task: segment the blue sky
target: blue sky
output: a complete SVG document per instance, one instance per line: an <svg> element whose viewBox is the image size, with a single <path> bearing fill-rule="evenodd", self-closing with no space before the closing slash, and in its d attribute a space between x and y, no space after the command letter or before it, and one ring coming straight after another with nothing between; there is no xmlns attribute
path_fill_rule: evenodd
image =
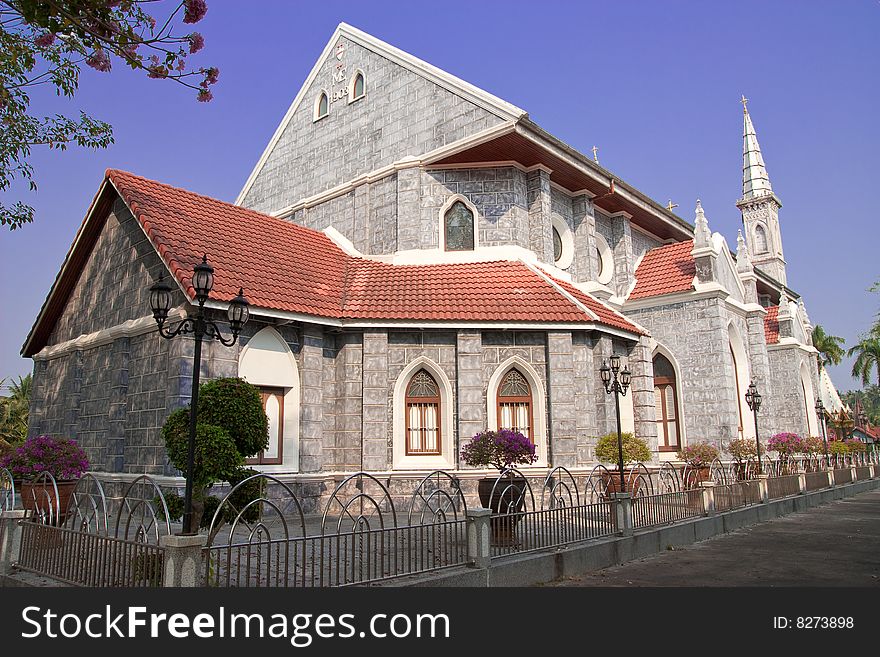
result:
<svg viewBox="0 0 880 657"><path fill-rule="evenodd" d="M84 71L78 96L70 102L48 93L34 93L33 109L42 113L86 111L114 125L116 144L103 151L36 152L33 158L39 190L19 195L37 209L36 222L19 231L0 233L0 377L26 374L33 365L18 353L107 167L120 168L232 202L337 24L343 20L525 109L544 128L584 153L597 144L601 164L663 204L671 197L680 216L692 221L695 199L700 198L713 230L722 232L733 245L742 219L734 204L741 193L742 93L747 97L773 188L784 204L780 214L790 287L803 294L812 320L851 344L869 327L880 306L880 296L866 290L880 275L877 257L878 219L874 201L880 167L880 139L877 117L880 104L880 4L877 0L799 1L540 2L322 2L208 0L208 16L197 26L207 43L191 64L220 67L213 103L197 103L192 92L167 82L150 80L117 66L111 74ZM830 372L840 390L854 388L849 361Z"/></svg>

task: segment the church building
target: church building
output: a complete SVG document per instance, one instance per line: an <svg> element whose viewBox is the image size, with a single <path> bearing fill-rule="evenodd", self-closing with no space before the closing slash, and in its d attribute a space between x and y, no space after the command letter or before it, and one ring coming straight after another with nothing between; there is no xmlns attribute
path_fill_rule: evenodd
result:
<svg viewBox="0 0 880 657"><path fill-rule="evenodd" d="M631 388L621 400L622 427L647 440L659 463L690 442L721 444L756 433L744 394L753 380L763 396L758 429L763 440L778 431L820 435L814 405L820 384L809 319L800 296L788 286L780 220L781 202L772 189L751 118L744 104L742 231L734 246L712 230L698 200L693 225L534 123L525 111L346 24L337 28L232 205L118 170L108 171L21 352L35 361L30 431L72 437L87 449L94 470L119 478L145 473L173 477L159 432L169 412L189 403L194 341L159 337L150 309L149 289L162 275L174 285L173 321L193 310L192 268L206 255L215 272L215 285L207 306L219 321L242 286L252 314L234 348L205 342L201 377L241 376L261 389L270 421L270 447L255 459L257 468L301 482L362 470L394 474L463 469L459 449L474 433L488 428L515 427L536 443L539 468L592 468L597 437L616 430L614 399L603 388L598 369L614 353L632 370Z"/></svg>

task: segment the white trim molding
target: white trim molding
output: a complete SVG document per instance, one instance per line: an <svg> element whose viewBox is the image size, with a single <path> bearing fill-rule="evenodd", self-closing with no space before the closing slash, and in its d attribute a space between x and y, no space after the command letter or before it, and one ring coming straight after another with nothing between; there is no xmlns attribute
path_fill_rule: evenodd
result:
<svg viewBox="0 0 880 657"><path fill-rule="evenodd" d="M282 444L282 463L275 465L256 465L252 467L266 473L285 472L295 472L299 470L300 424L300 376L295 357L283 337L273 327L265 327L252 336L241 350L238 362L238 375L253 385L285 389Z"/></svg>
<svg viewBox="0 0 880 657"><path fill-rule="evenodd" d="M554 266L561 270L566 270L571 266L574 256L574 236L571 227L560 217L556 215L552 215L551 221L553 229L559 234L562 245L561 254L559 260L554 260Z"/></svg>
<svg viewBox="0 0 880 657"><path fill-rule="evenodd" d="M354 72L349 83L348 96L348 104L350 104L365 97L367 92L366 83L366 75L362 69L358 68ZM361 76L363 83L363 90L360 96L355 96L355 87L358 76Z"/></svg>
<svg viewBox="0 0 880 657"><path fill-rule="evenodd" d="M454 446L453 415L454 393L449 379L439 364L421 355L408 364L402 371L395 382L393 392L392 435L393 442L392 457L392 469L397 470L419 471L441 469L447 470L454 469L456 465L456 456ZM440 393L440 434L441 454L437 456L406 456L406 392L411 377L421 369L425 369L434 379L438 385Z"/></svg>

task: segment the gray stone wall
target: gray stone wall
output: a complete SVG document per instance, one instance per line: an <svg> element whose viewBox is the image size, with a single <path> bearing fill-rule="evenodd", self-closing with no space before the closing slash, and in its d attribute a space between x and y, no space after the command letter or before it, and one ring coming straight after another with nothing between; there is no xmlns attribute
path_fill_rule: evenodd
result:
<svg viewBox="0 0 880 657"><path fill-rule="evenodd" d="M414 233L412 239L401 241L401 249L415 248L435 249L440 247L440 211L453 195L460 194L475 206L478 212L477 237L480 246L516 245L529 248L525 173L511 167L493 168L434 170L423 171L420 178L420 210L418 215L410 216L400 212L400 231L408 230Z"/></svg>
<svg viewBox="0 0 880 657"><path fill-rule="evenodd" d="M728 315L720 300L712 298L672 304L641 310L629 310L625 313L646 328L657 342L672 353L678 365L681 376L678 387L684 419L685 443L729 441L737 437L739 423L732 363L729 352Z"/></svg>
<svg viewBox="0 0 880 657"><path fill-rule="evenodd" d="M663 244L662 242L636 229L631 230L632 242L632 253L634 260L634 265L644 253Z"/></svg>
<svg viewBox="0 0 880 657"><path fill-rule="evenodd" d="M316 78L273 149L243 202L243 206L266 212L271 212L410 155L419 155L500 123L502 119L383 57L343 38L346 48L343 62L350 77L359 68L365 73L366 97L349 104L346 98L331 103L328 117L313 121L315 100L322 89L330 93L343 85L333 83L332 76L338 62L333 53L322 63Z"/></svg>
<svg viewBox="0 0 880 657"><path fill-rule="evenodd" d="M119 324L130 319L151 316L149 301L149 289L164 267L138 224L122 201L117 199L71 295L46 344L52 345ZM181 292L174 290L172 304L177 305L185 301Z"/></svg>

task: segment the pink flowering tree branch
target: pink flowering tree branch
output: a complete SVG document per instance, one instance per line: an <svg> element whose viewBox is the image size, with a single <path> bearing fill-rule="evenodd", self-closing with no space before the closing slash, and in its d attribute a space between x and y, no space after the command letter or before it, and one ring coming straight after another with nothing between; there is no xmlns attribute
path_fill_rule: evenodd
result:
<svg viewBox="0 0 880 657"><path fill-rule="evenodd" d="M36 189L32 167L28 161L33 146L43 146L62 150L71 145L97 149L113 144L112 126L82 112L77 119L63 116L36 116L31 113L29 90L39 85L51 85L59 96L72 98L77 90L81 67L85 65L101 72L110 72L116 63L144 72L148 78L170 80L194 91L199 102L212 100L211 88L219 79L217 67L190 67L188 58L203 49L205 41L202 35L187 27L202 20L207 12L206 0L186 0L161 3L154 0L0 0L0 161L0 193L7 191L16 179L24 180L32 190ZM33 209L20 201L10 206L0 203L0 224L13 230L33 220ZM157 20L153 10L164 8L163 19Z"/></svg>

